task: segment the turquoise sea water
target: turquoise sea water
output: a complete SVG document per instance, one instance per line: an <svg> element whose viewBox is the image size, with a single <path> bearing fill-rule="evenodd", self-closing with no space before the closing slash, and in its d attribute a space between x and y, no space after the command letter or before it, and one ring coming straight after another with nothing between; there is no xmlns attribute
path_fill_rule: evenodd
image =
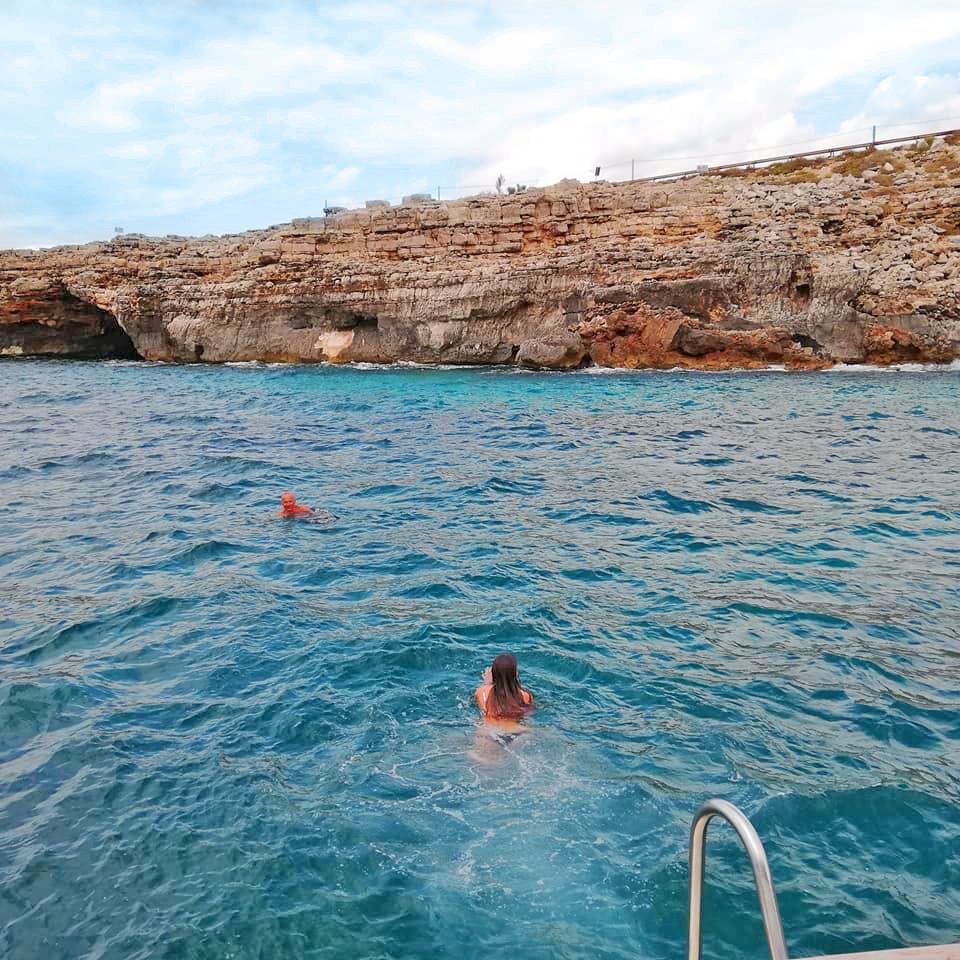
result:
<svg viewBox="0 0 960 960"><path fill-rule="evenodd" d="M960 376L948 373L538 375L504 371L237 368L15 362L0 364L0 955L12 958L458 958L469 955L539 958L681 958L685 943L687 830L695 807L711 795L741 804L766 842L792 956L960 939ZM766 955L752 883L731 832L718 823L713 827L704 922L704 956L732 960ZM478 736L471 695L483 667L504 648L517 652L523 678L542 703L527 735L504 749ZM271 518L285 487L342 518L328 527Z"/></svg>

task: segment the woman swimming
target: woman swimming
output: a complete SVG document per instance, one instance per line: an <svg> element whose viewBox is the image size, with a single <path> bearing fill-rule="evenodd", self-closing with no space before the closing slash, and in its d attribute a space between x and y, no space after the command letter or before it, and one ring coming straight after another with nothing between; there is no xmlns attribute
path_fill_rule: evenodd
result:
<svg viewBox="0 0 960 960"><path fill-rule="evenodd" d="M494 659L491 667L484 671L484 683L475 691L475 697L486 722L495 728L496 738L511 740L524 730L519 721L533 709L533 695L520 685L516 657L509 653L502 653Z"/></svg>

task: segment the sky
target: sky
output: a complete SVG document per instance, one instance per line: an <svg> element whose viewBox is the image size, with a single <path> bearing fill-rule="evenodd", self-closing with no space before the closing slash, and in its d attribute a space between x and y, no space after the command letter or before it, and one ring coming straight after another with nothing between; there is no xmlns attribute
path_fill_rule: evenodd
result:
<svg viewBox="0 0 960 960"><path fill-rule="evenodd" d="M353 206L421 191L446 198L492 189L499 173L511 184L545 185L566 177L620 179L807 148L867 140L875 123L880 137L960 126L960 0L842 0L783 3L778 0L616 0L355 0L348 2L289 0L0 0L0 248L45 246L109 238L116 229L153 235L235 232L321 214L325 205Z"/></svg>

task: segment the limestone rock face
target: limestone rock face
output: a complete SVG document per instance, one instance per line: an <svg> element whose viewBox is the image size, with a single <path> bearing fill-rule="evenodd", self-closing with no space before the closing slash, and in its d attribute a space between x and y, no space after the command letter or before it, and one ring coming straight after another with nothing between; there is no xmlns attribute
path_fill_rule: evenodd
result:
<svg viewBox="0 0 960 960"><path fill-rule="evenodd" d="M587 352L581 336L575 332L562 330L545 338L527 340L520 344L516 357L517 362L523 366L544 369L569 369L578 367L584 359Z"/></svg>
<svg viewBox="0 0 960 960"><path fill-rule="evenodd" d="M179 362L265 361L508 364L564 369L581 365L719 368L776 364L808 369L846 362L944 361L960 356L960 142L940 142L789 167L655 183L562 182L554 187L440 203L423 196L400 208L377 205L233 236L196 238L127 236L82 246L0 252L0 356L131 356Z"/></svg>

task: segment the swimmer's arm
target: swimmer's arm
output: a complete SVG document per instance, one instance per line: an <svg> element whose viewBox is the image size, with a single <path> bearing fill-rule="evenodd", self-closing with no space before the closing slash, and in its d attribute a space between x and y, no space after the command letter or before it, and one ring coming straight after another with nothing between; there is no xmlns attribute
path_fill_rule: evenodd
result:
<svg viewBox="0 0 960 960"><path fill-rule="evenodd" d="M480 710L485 713L487 700L492 689L492 684L484 684L477 688L475 692L475 698Z"/></svg>
<svg viewBox="0 0 960 960"><path fill-rule="evenodd" d="M522 695L526 704L531 706L533 703L534 697L532 693L524 688L522 691Z"/></svg>

